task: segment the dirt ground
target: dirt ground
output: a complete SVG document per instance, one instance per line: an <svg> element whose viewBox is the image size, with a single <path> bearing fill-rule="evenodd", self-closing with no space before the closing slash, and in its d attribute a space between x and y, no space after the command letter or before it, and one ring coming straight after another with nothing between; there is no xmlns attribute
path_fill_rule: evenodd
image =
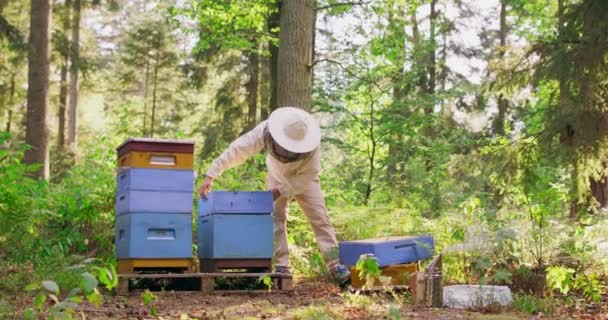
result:
<svg viewBox="0 0 608 320"><path fill-rule="evenodd" d="M198 292L154 292L157 299L150 305L145 305L141 293L133 293L128 296L114 297L99 308L88 305L82 307L81 311L86 315L86 319L223 319L426 319L553 319L542 315L533 316L507 311L496 313L484 313L443 309L428 309L416 308L405 301L404 294L360 295L342 292L338 287L327 283L311 280L303 280L296 283L294 291L290 292L250 293L221 293L205 294ZM157 311L156 316L152 315L153 306Z"/></svg>

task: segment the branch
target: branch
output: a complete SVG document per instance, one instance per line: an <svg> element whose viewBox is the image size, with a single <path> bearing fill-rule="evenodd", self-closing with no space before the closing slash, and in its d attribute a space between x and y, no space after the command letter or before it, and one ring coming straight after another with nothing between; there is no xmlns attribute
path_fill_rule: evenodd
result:
<svg viewBox="0 0 608 320"><path fill-rule="evenodd" d="M358 2L353 1L351 2L344 2L331 4L324 6L315 8L314 10L317 11L319 11L342 6L347 6L364 5L372 3L374 1L356 1Z"/></svg>

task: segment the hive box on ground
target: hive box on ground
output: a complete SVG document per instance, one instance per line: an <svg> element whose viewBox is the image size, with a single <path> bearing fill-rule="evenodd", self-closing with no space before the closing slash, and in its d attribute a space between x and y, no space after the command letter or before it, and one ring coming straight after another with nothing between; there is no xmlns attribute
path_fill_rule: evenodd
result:
<svg viewBox="0 0 608 320"><path fill-rule="evenodd" d="M418 271L418 263L411 263L407 264L403 264L387 266L380 269L381 275L383 277L391 277L387 284L381 281L385 279L376 279L372 285L372 286L395 285L407 285L408 283L410 274ZM355 267L350 267L351 275L351 286L354 288L359 288L363 287L366 283L366 279L361 279L359 272Z"/></svg>
<svg viewBox="0 0 608 320"><path fill-rule="evenodd" d="M188 213L177 214L173 213L130 213L116 217L116 227L115 246L117 259L146 258L192 258L192 215Z"/></svg>
<svg viewBox="0 0 608 320"><path fill-rule="evenodd" d="M162 191L185 192L192 193L194 188L194 174L192 170L157 169L145 168L119 168L117 175L117 192L121 193L132 190L149 191Z"/></svg>
<svg viewBox="0 0 608 320"><path fill-rule="evenodd" d="M168 169L193 169L193 164L194 142L190 141L160 139L142 138L130 138L121 144L117 149L119 167L157 168Z"/></svg>
<svg viewBox="0 0 608 320"><path fill-rule="evenodd" d="M354 266L362 254L371 254L376 258L380 267L383 267L396 264L403 264L426 259L432 256L434 249L434 242L432 236L395 236L375 239L348 241L344 241L339 243L340 259L341 263L350 266Z"/></svg>
<svg viewBox="0 0 608 320"><path fill-rule="evenodd" d="M272 258L273 252L273 223L272 219L273 199L271 192L232 192L221 191L209 193L205 199L199 199L198 207L199 217L198 240L199 258L204 259L257 259Z"/></svg>
<svg viewBox="0 0 608 320"><path fill-rule="evenodd" d="M191 192L157 191L149 191L131 190L118 193L116 201L116 213L120 215L133 212L143 212L184 213L191 214L193 207L193 200Z"/></svg>

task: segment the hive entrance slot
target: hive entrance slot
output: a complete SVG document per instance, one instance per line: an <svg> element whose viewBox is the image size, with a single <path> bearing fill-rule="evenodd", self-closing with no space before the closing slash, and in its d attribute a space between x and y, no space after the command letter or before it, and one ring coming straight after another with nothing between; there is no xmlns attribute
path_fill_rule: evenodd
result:
<svg viewBox="0 0 608 320"><path fill-rule="evenodd" d="M149 163L152 165L156 165L173 166L176 164L176 157L171 155L151 155Z"/></svg>
<svg viewBox="0 0 608 320"><path fill-rule="evenodd" d="M152 229L148 229L147 239L150 240L175 240L175 231L176 230L172 229L150 228Z"/></svg>

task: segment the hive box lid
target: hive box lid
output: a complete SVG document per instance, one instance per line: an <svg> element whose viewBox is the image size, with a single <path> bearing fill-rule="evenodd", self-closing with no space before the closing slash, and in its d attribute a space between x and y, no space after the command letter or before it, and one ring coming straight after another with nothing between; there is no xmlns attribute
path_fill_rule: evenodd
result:
<svg viewBox="0 0 608 320"><path fill-rule="evenodd" d="M147 152L159 152L182 153L186 153L193 154L195 141L183 140L164 139L148 138L135 138L133 137L128 139L116 148L119 157L120 157L127 153L134 151Z"/></svg>
<svg viewBox="0 0 608 320"><path fill-rule="evenodd" d="M362 254L371 254L376 258L380 267L397 264L408 263L426 259L432 256L434 249L434 241L431 235L421 235L417 236L395 236L361 240L345 241L339 243L340 262L346 265L354 266Z"/></svg>
<svg viewBox="0 0 608 320"><path fill-rule="evenodd" d="M268 191L215 191L207 194L206 198L199 198L198 203L198 211L200 216L204 216L212 214L271 214L273 210L273 197L272 192Z"/></svg>

